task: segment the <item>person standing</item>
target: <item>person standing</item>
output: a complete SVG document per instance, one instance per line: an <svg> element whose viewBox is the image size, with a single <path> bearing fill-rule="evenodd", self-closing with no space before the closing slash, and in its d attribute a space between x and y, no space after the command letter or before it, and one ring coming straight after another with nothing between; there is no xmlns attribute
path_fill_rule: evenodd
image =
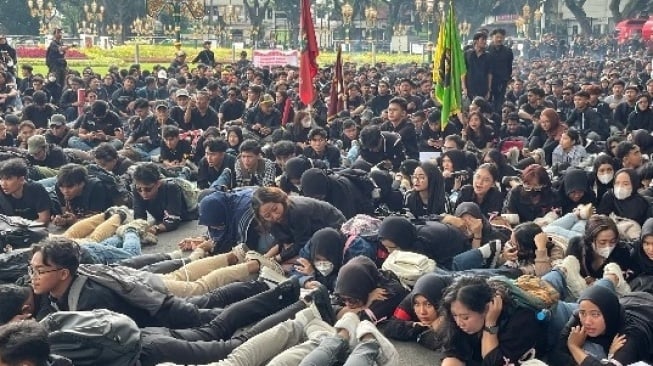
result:
<svg viewBox="0 0 653 366"><path fill-rule="evenodd" d="M492 43L489 48L489 54L492 66L491 100L494 107L494 111L500 110L505 98L507 85L512 73L512 67L514 56L512 50L504 45L504 41L506 33L504 29L499 28L492 31L491 35L492 39Z"/></svg>
<svg viewBox="0 0 653 366"><path fill-rule="evenodd" d="M479 96L489 100L493 76L491 69L492 66L489 54L486 49L487 37L486 33L478 32L473 36L473 48L465 52L464 56L465 58L467 72L463 78L463 95L470 99Z"/></svg>
<svg viewBox="0 0 653 366"><path fill-rule="evenodd" d="M203 50L199 52L199 54L190 62L194 64L199 62L212 68L215 63L214 52L210 49L211 45L211 41L207 40L203 42Z"/></svg>
<svg viewBox="0 0 653 366"><path fill-rule="evenodd" d="M62 41L63 31L61 28L55 28L52 41L48 47L46 54L46 64L49 69L49 73L55 73L58 85L64 85L67 66L67 62L65 58L66 51L72 46L65 46Z"/></svg>

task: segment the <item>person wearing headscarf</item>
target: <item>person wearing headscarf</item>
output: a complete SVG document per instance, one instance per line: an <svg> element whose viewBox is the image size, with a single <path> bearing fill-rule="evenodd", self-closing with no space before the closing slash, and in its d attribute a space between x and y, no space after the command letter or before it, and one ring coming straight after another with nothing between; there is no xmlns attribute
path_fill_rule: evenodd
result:
<svg viewBox="0 0 653 366"><path fill-rule="evenodd" d="M618 163L617 165L615 158L605 153L600 153L594 161L591 176L593 183L592 189L595 193L597 200L602 198L606 192L613 188L614 180L614 174L617 170Z"/></svg>
<svg viewBox="0 0 653 366"><path fill-rule="evenodd" d="M633 278L629 283L633 291L643 291L653 293L653 218L648 218L642 226L641 236L641 240L637 243L632 251L633 274Z"/></svg>
<svg viewBox="0 0 653 366"><path fill-rule="evenodd" d="M596 205L597 202L595 193L591 190L589 177L587 172L581 169L575 168L571 168L566 170L563 176L561 185L558 190L558 196L563 215L573 212L573 210L581 204L591 204Z"/></svg>
<svg viewBox="0 0 653 366"><path fill-rule="evenodd" d="M445 192L449 193L460 190L460 188L468 182L472 174L472 170L468 168L467 160L465 152L461 150L450 150L443 153L440 159L440 165L445 182Z"/></svg>
<svg viewBox="0 0 653 366"><path fill-rule="evenodd" d="M552 356L553 364L558 365L576 364L586 366L613 365L631 365L640 361L649 363L653 361L653 329L649 323L653 316L653 295L642 292L629 293L620 298L609 286L599 286L595 285L588 288L582 293L578 301L579 307L561 333L557 349Z"/></svg>
<svg viewBox="0 0 653 366"><path fill-rule="evenodd" d="M415 170L413 174L413 189L407 193L405 207L416 217L420 217L430 215L437 215L445 212L445 187L444 179L440 170L435 164L428 162L422 162Z"/></svg>
<svg viewBox="0 0 653 366"><path fill-rule="evenodd" d="M651 214L651 207L647 201L639 194L638 190L641 184L637 172L633 169L624 168L615 173L613 189L605 193L602 198L597 209L598 214L609 215L613 213L618 216L636 221L641 226Z"/></svg>
<svg viewBox="0 0 653 366"><path fill-rule="evenodd" d="M256 230L256 225L254 221L254 213L251 207L251 199L255 189L253 188L245 188L231 192L216 191L204 197L199 204L199 217L198 224L207 227L209 237L215 243L214 250L214 254L225 253L229 252L234 246L240 243L245 243L252 248L257 248L259 236Z"/></svg>
<svg viewBox="0 0 653 366"><path fill-rule="evenodd" d="M455 227L438 222L430 221L423 225L413 225L409 220L404 217L396 216L391 216L384 219L379 228L378 236L383 246L390 252L397 249L422 254L434 260L439 268L451 269L452 258L470 248L469 242L463 233Z"/></svg>
<svg viewBox="0 0 653 366"><path fill-rule="evenodd" d="M501 232L493 228L487 217L483 215L479 206L473 202L462 202L456 209L454 215L462 220L465 226L460 228L460 229L464 230L472 241L472 246L476 248L485 243L496 240L499 240L503 242L508 240L507 236Z"/></svg>
<svg viewBox="0 0 653 366"><path fill-rule="evenodd" d="M343 307L338 312L337 317L341 318L346 312L353 312L358 314L361 320L369 320L375 323L391 316L394 310L408 293L399 280L392 272L379 270L374 262L370 258L363 256L357 256L341 267L336 280L334 293Z"/></svg>
<svg viewBox="0 0 653 366"><path fill-rule="evenodd" d="M327 174L323 169L312 168L307 170L302 174L300 182L301 191L304 196L322 200L331 204L342 212L345 218L349 219L358 214L371 214L373 210L374 205L372 201L372 197L366 197L360 189L348 178L344 176L333 174Z"/></svg>
<svg viewBox="0 0 653 366"><path fill-rule="evenodd" d="M410 294L406 297L394 311L393 316L379 325L380 330L389 338L401 341L412 341L432 350L439 350L442 346L442 338L437 332L442 321L438 308L446 289L453 281L454 277L448 274L428 273L418 279Z"/></svg>

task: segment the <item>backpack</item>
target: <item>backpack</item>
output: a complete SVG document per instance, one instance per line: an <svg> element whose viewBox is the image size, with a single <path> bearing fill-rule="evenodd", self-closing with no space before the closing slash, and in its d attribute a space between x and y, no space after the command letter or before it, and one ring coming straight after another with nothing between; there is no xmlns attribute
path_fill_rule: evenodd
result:
<svg viewBox="0 0 653 366"><path fill-rule="evenodd" d="M531 310L535 313L538 320L543 321L548 321L551 315L551 311L557 304L560 296L554 288L545 281L538 277L530 275L523 275L514 280L511 280L503 276L492 276L489 281L499 285L508 295L517 308L525 308Z"/></svg>
<svg viewBox="0 0 653 366"><path fill-rule="evenodd" d="M110 171L108 171L96 164L88 164L86 168L90 177L97 178L102 184L108 193L112 205L132 207L133 199L133 195L122 180Z"/></svg>
<svg viewBox="0 0 653 366"><path fill-rule="evenodd" d="M104 309L97 309L90 311L61 311L50 314L40 322L49 333L48 338L52 353L68 358L77 366L129 366L137 364L141 350L141 332L134 320L125 315L117 313Z"/></svg>
<svg viewBox="0 0 653 366"><path fill-rule="evenodd" d="M48 232L46 227L43 223L36 221L28 220L18 216L8 216L0 213L0 247L5 250L9 249L25 248L30 246L33 244L38 242L48 236Z"/></svg>
<svg viewBox="0 0 653 366"><path fill-rule="evenodd" d="M395 250L383 261L382 269L393 272L404 286L408 288L412 288L419 277L427 273L433 272L436 267L435 261L422 254L399 250Z"/></svg>
<svg viewBox="0 0 653 366"><path fill-rule="evenodd" d="M359 214L344 223L341 228L341 231L347 238L344 249L344 263L356 256L361 255L366 256L374 260L379 267L388 255L387 250L381 244L378 238L378 230L382 221L369 215Z"/></svg>
<svg viewBox="0 0 653 366"><path fill-rule="evenodd" d="M9 252L0 254L0 283L15 283L18 279L27 274L27 269L32 254L30 248L23 248L10 251Z"/></svg>
<svg viewBox="0 0 653 366"><path fill-rule="evenodd" d="M163 181L166 182L171 182L177 185L181 188L183 197L186 207L188 211L193 211L197 210L199 198L200 191L196 184L185 179L177 177L173 177L171 178L164 178Z"/></svg>
<svg viewBox="0 0 653 366"><path fill-rule="evenodd" d="M374 212L374 202L380 198L380 189L374 181L370 177L366 171L352 168L347 168L336 172L336 174L347 178L362 194L361 200L364 207L364 212Z"/></svg>

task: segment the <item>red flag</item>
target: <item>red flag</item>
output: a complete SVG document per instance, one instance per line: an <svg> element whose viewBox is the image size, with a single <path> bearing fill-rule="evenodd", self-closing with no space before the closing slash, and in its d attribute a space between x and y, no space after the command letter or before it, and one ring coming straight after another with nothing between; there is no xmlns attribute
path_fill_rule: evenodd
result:
<svg viewBox="0 0 653 366"><path fill-rule="evenodd" d="M300 79L299 92L301 101L306 105L311 104L315 96L315 89L313 81L318 72L317 58L319 54L319 50L316 38L314 26L312 18L309 0L301 0L301 21L300 25L303 33L303 45L300 58Z"/></svg>
<svg viewBox="0 0 653 366"><path fill-rule="evenodd" d="M287 97L285 101L284 106L282 113L282 126L286 126L286 124L291 121L289 121L292 109L292 101L290 97Z"/></svg>
<svg viewBox="0 0 653 366"><path fill-rule="evenodd" d="M333 78L330 91L330 95L327 116L327 121L329 121L337 116L338 113L344 109L344 104L340 97L344 91L343 70L341 50L341 47L338 48L337 56L335 66L333 72Z"/></svg>

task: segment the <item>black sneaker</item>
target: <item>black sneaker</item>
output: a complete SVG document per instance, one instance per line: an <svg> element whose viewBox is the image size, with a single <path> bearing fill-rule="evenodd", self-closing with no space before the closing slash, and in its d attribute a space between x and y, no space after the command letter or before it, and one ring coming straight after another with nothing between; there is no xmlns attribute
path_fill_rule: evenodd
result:
<svg viewBox="0 0 653 366"><path fill-rule="evenodd" d="M274 290L279 294L279 299L290 296L290 298L295 299L299 299L301 286L300 286L298 277L294 276L287 280L278 284Z"/></svg>
<svg viewBox="0 0 653 366"><path fill-rule="evenodd" d="M332 306L328 290L325 286L320 284L318 287L303 298L307 301L313 302L317 308L323 321L324 321L331 325L334 325L336 321L336 315L334 310Z"/></svg>

